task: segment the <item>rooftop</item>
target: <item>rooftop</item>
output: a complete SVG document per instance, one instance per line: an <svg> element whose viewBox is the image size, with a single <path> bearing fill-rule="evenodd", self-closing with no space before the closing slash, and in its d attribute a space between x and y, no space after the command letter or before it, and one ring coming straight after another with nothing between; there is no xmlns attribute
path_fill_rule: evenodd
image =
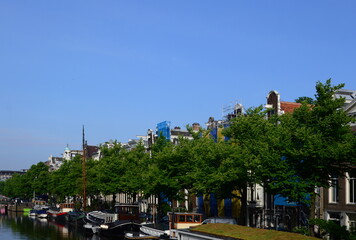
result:
<svg viewBox="0 0 356 240"><path fill-rule="evenodd" d="M281 101L280 103L281 107L281 110L285 112L286 113L292 113L295 109L300 107L303 104L299 103L291 102Z"/></svg>

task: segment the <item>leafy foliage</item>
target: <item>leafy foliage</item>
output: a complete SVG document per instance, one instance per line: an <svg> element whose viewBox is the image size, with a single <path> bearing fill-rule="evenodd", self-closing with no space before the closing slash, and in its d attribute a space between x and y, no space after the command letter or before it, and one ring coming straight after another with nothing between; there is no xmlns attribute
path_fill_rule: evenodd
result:
<svg viewBox="0 0 356 240"><path fill-rule="evenodd" d="M215 193L217 197L221 198L226 197L231 197L233 190L242 190L246 186L248 179L247 170L243 161L243 155L241 152L237 152L233 146L224 142L215 143L211 138L201 138L194 141L190 142L191 156L194 166L192 173L192 191L198 194Z"/></svg>
<svg viewBox="0 0 356 240"><path fill-rule="evenodd" d="M187 181L185 178L186 172L190 172L191 164L189 164L189 157L188 150L184 144L185 140L180 138L180 144L176 146L169 142L163 141L158 141L152 149L152 157L149 162L148 168L148 172L146 175L146 181L150 183L147 187L146 192L147 194L151 194L159 196L162 195L170 200L183 199L179 192L185 188Z"/></svg>
<svg viewBox="0 0 356 240"><path fill-rule="evenodd" d="M125 152L123 160L123 163L125 167L125 170L122 176L122 181L123 191L129 193L134 197L133 202L137 201L136 194L143 191L145 187L144 174L147 168L147 163L149 156L147 153L142 141L141 140L136 147L130 151Z"/></svg>
<svg viewBox="0 0 356 240"><path fill-rule="evenodd" d="M349 240L354 239L352 235L351 235L349 231L347 231L346 226L340 226L340 224L329 220L317 219L313 219L310 223L311 225L315 225L319 227L320 237L324 237L329 236L330 239L335 240Z"/></svg>
<svg viewBox="0 0 356 240"><path fill-rule="evenodd" d="M299 191L312 194L315 187L329 187L330 176L334 174L343 175L355 161L355 152L356 146L355 137L352 133L349 124L353 120L341 109L345 100L341 98L333 99L334 92L343 87L343 85L331 86L331 81L329 80L324 84L318 82L316 86L315 105L312 106L305 103L290 115L285 115L280 117L280 121L283 132L282 152L290 169L294 170L298 177L298 181L302 186Z"/></svg>
<svg viewBox="0 0 356 240"><path fill-rule="evenodd" d="M306 96L302 96L304 97L299 97L296 99L295 100L296 103L301 103L314 104L314 99L311 98Z"/></svg>
<svg viewBox="0 0 356 240"><path fill-rule="evenodd" d="M51 194L57 196L59 201L63 201L66 196L74 196L82 194L82 187L83 183L82 176L82 159L79 155L70 160L65 160L61 167L56 171L52 173L51 184L52 188Z"/></svg>
<svg viewBox="0 0 356 240"><path fill-rule="evenodd" d="M32 165L30 169L22 177L26 179L27 182L31 185L30 189L32 189L37 195L41 195L46 194L49 192L49 167L42 162L40 162L35 165Z"/></svg>
<svg viewBox="0 0 356 240"><path fill-rule="evenodd" d="M280 185L290 185L292 188L296 181L290 180L296 177L296 172L289 168L287 162L283 160L281 152L282 147L280 143L284 141L283 136L280 134L283 130L279 124L276 115L266 120L266 110L265 112L261 106L257 108L252 108L247 110L246 115L233 119L230 127L224 130L224 134L231 138L231 143L234 147L236 152L240 153L240 160L242 157L242 163L248 173L247 180L247 184L252 184L257 183L261 184L265 187L272 193L276 193L283 189Z"/></svg>
<svg viewBox="0 0 356 240"><path fill-rule="evenodd" d="M98 186L101 193L108 195L117 193L123 191L124 189L121 179L125 171L125 167L123 159L124 150L120 143L114 142L111 148L106 145L101 148L102 153L104 157L100 160L100 164L98 166L98 178L99 184Z"/></svg>

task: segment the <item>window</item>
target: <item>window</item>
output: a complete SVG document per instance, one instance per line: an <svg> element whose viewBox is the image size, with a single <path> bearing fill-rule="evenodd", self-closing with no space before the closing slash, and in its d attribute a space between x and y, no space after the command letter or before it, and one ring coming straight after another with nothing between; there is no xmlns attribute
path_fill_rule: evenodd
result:
<svg viewBox="0 0 356 240"><path fill-rule="evenodd" d="M194 222L201 222L201 216L199 215L194 215Z"/></svg>
<svg viewBox="0 0 356 240"><path fill-rule="evenodd" d="M348 216L348 218L349 222L348 221L349 229L347 230L355 231L356 229L356 214L349 213Z"/></svg>
<svg viewBox="0 0 356 240"><path fill-rule="evenodd" d="M352 171L348 173L347 174L347 203L355 204L356 202L356 171Z"/></svg>
<svg viewBox="0 0 356 240"><path fill-rule="evenodd" d="M332 175L331 178L330 182L329 195L329 202L332 203L337 203L339 200L339 183L338 176L336 175Z"/></svg>
<svg viewBox="0 0 356 240"><path fill-rule="evenodd" d="M332 221L337 224L340 225L340 222L341 216L340 212L328 212L329 216L328 220Z"/></svg>

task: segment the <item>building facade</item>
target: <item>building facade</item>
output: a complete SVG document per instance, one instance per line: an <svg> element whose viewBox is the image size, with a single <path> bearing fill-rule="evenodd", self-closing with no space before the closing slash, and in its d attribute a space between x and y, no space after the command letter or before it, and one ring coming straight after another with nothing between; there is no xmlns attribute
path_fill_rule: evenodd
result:
<svg viewBox="0 0 356 240"><path fill-rule="evenodd" d="M323 189L322 196L323 196L322 207L323 218L326 220L330 220L335 222L343 226L346 226L348 230L356 230L356 165L354 168L347 172L342 176L334 175L336 176L331 176L330 186L331 187L327 189ZM352 90L339 89L333 97L338 98L342 97L346 100L342 108L350 116L356 118L356 91ZM350 123L351 129L356 135L356 123Z"/></svg>
<svg viewBox="0 0 356 240"><path fill-rule="evenodd" d="M323 211L325 220L331 220L343 226L346 226L348 230L356 230L356 168L346 173L345 176L332 176L330 183L331 187L328 189L324 189L323 194Z"/></svg>
<svg viewBox="0 0 356 240"><path fill-rule="evenodd" d="M23 174L27 171L26 170L18 171L2 170L0 170L0 181L5 181L9 179L15 174Z"/></svg>

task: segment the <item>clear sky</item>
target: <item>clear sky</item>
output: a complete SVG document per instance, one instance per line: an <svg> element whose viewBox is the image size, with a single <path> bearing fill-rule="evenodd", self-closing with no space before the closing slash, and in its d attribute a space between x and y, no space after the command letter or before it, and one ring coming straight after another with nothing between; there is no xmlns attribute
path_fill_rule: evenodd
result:
<svg viewBox="0 0 356 240"><path fill-rule="evenodd" d="M0 8L0 170L20 170L47 159L49 155L60 156L67 144L72 149L81 149L82 125L86 127L86 137L90 145L96 145L112 139L124 142L139 135L146 134L148 128L154 129L158 122L168 120L175 126L183 126L197 122L204 126L210 116L221 120L223 106L239 101L247 108L265 103L269 90L278 90L283 101L293 101L300 96L315 96L315 82L332 78L333 84L346 83L346 89L356 89L356 1L318 0L225 0L221 1L199 0L161 0L51 1L1 0Z"/></svg>

